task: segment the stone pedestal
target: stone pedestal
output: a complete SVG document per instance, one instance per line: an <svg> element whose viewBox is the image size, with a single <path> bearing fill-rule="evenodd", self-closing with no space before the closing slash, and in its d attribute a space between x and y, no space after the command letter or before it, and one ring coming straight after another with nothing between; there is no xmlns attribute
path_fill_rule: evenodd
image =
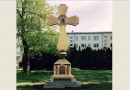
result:
<svg viewBox="0 0 130 90"><path fill-rule="evenodd" d="M52 75L50 80L44 84L44 88L58 88L73 87L80 87L81 85L79 81L75 81L77 80L73 78L75 77L71 74L71 63L69 62L65 59L60 59L54 63L54 68L53 72L54 70L54 75Z"/></svg>

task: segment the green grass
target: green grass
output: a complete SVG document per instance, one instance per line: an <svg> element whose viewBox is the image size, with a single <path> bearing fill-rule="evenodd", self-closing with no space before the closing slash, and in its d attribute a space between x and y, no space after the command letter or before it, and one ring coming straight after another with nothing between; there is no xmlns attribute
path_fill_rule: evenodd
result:
<svg viewBox="0 0 130 90"><path fill-rule="evenodd" d="M82 85L82 87L78 88L68 88L62 89L63 90L112 90L112 71L110 70L86 70L72 69L72 73L78 81L80 81ZM21 71L23 70L18 69L17 72L17 90L49 90L47 89L43 89L43 85L49 78L50 80L51 75L53 75L53 72L51 71L40 70L38 71L34 71L29 75L30 74L25 74ZM61 90L61 89L48 89L51 90Z"/></svg>

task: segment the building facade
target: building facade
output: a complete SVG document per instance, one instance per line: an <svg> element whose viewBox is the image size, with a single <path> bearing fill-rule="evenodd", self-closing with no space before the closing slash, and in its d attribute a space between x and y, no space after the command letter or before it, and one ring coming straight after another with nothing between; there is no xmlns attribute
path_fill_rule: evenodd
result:
<svg viewBox="0 0 130 90"><path fill-rule="evenodd" d="M112 32L69 32L71 33L67 33L69 47L74 47L75 44L77 50L79 50L79 46L81 50L87 48L85 47L90 47L95 50L104 48L104 47L112 49Z"/></svg>
<svg viewBox="0 0 130 90"><path fill-rule="evenodd" d="M17 62L21 62L22 61L23 51L20 47L20 43L21 43L17 37L16 39L16 58Z"/></svg>

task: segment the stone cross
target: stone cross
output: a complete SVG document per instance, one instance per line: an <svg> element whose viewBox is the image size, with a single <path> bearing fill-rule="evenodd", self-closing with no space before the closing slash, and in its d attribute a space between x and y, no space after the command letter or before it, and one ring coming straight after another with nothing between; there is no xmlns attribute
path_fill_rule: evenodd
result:
<svg viewBox="0 0 130 90"><path fill-rule="evenodd" d="M68 7L64 4L60 4L60 6L58 7L59 15L60 13L59 17L51 16L53 15L49 16L48 16L47 20L47 24L51 26L54 25L59 25L60 27L60 31L58 40L57 49L60 51L59 58L54 64L54 65L53 69L54 73L49 81L44 84L44 88L58 88L73 87L80 87L81 85L81 83L75 79L73 75L71 73L71 63L67 60L65 58L67 55L66 51L68 50L67 36L66 33L66 25L71 25L75 26L79 24L79 18L76 16L67 17L66 14Z"/></svg>
<svg viewBox="0 0 130 90"><path fill-rule="evenodd" d="M67 8L66 4L60 4L59 8L58 6L59 15L60 13L59 17L56 17L51 15L47 17L47 24L51 26L54 25L59 25L60 27L60 31L58 40L57 49L60 51L66 52L68 49L68 45L66 31L66 25L71 25L75 26L79 24L79 18L75 15L76 16L67 17L66 14L68 7Z"/></svg>

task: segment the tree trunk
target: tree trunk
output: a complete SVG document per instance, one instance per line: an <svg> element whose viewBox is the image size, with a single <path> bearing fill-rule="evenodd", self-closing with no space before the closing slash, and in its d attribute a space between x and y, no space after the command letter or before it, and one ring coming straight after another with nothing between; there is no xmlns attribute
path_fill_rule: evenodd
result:
<svg viewBox="0 0 130 90"><path fill-rule="evenodd" d="M30 71L30 65L29 52L29 48L27 44L27 41L24 39L22 39L23 47L24 45L24 50L22 62L23 69L24 73L28 73L29 75Z"/></svg>

